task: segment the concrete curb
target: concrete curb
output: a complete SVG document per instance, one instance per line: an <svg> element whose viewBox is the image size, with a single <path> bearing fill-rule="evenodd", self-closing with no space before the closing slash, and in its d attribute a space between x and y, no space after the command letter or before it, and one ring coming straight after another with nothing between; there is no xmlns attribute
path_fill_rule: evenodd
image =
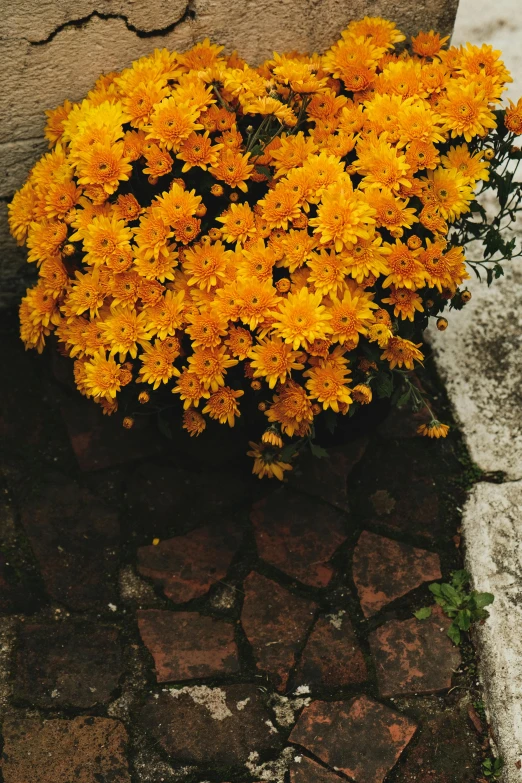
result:
<svg viewBox="0 0 522 783"><path fill-rule="evenodd" d="M486 706L498 752L505 762L502 780L506 783L522 783L522 582L522 362L522 320L520 314L522 295L522 266L516 261L506 265L506 276L488 289L485 283L470 281L473 299L460 313L451 311L449 329L443 334L430 332L429 337L439 369L474 461L484 472L503 471L507 480L502 484L482 482L474 487L464 509L463 528L467 567L471 574L475 588L496 595L489 619L475 631L480 661L480 674L484 687ZM494 5L487 0L461 0L452 43L457 45L470 41L475 44L486 42L501 50L514 79L507 95L515 100L522 94L522 52L520 48L522 17L518 0L499 0ZM480 251L469 254L480 259Z"/></svg>

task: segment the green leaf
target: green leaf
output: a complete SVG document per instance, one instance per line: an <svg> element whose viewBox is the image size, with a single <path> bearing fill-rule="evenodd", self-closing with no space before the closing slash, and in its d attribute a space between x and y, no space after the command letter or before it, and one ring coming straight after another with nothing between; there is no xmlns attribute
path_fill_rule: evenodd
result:
<svg viewBox="0 0 522 783"><path fill-rule="evenodd" d="M437 597L441 597L441 585L437 583L434 583L429 585L429 590Z"/></svg>
<svg viewBox="0 0 522 783"><path fill-rule="evenodd" d="M462 590L465 586L469 584L471 577L470 573L465 569L452 572L452 585L458 590Z"/></svg>
<svg viewBox="0 0 522 783"><path fill-rule="evenodd" d="M442 583L441 590L443 596L449 603L458 608L461 602L461 597L452 585L446 583Z"/></svg>
<svg viewBox="0 0 522 783"><path fill-rule="evenodd" d="M468 631L470 627L471 623L471 614L470 610L466 609L458 612L456 620L458 626L460 630L464 631Z"/></svg>
<svg viewBox="0 0 522 783"><path fill-rule="evenodd" d="M265 175L270 181L272 178L272 172L270 168L266 166L256 165L255 169L257 173Z"/></svg>
<svg viewBox="0 0 522 783"><path fill-rule="evenodd" d="M461 636L460 631L457 625L453 622L450 626L447 632L448 637L452 640L455 645L460 645L461 640Z"/></svg>
<svg viewBox="0 0 522 783"><path fill-rule="evenodd" d="M388 373L384 372L380 372L375 378L373 383L376 393L379 398L385 398L390 397L393 392L394 385L393 382L393 377Z"/></svg>
<svg viewBox="0 0 522 783"><path fill-rule="evenodd" d="M414 612L414 616L419 620L423 620L427 619L431 616L432 612L432 608L428 606L429 607L424 607Z"/></svg>
<svg viewBox="0 0 522 783"><path fill-rule="evenodd" d="M484 592L485 593L474 592L472 595L473 600L477 609L481 609L488 605L492 604L494 601L494 595L490 593Z"/></svg>
<svg viewBox="0 0 522 783"><path fill-rule="evenodd" d="M284 462L289 462L292 457L296 453L303 443L302 439L293 443L289 443L285 445L282 449L279 454L279 459Z"/></svg>
<svg viewBox="0 0 522 783"><path fill-rule="evenodd" d="M310 450L314 457L319 458L329 458L329 453L325 449L309 440Z"/></svg>

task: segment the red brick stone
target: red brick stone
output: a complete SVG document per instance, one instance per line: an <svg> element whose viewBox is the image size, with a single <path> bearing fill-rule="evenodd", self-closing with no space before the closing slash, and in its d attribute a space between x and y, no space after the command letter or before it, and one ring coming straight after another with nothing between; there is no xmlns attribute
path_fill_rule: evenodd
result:
<svg viewBox="0 0 522 783"><path fill-rule="evenodd" d="M221 620L191 612L173 612L151 609L137 611L138 624L142 640L154 658L157 682L182 681L235 673L240 669L237 649L234 638L234 626Z"/></svg>
<svg viewBox="0 0 522 783"><path fill-rule="evenodd" d="M185 535L162 541L156 546L143 546L138 549L138 570L141 575L152 579L161 586L166 596L176 603L183 603L205 594L213 584L225 577L233 557L241 541L242 531L231 523L225 523L220 525L206 526L195 530Z"/></svg>
<svg viewBox="0 0 522 783"><path fill-rule="evenodd" d="M52 624L20 623L14 676L14 698L39 707L54 709L66 707L87 708L108 702L119 684L123 671L122 651L118 631L113 628L87 623L56 622Z"/></svg>
<svg viewBox="0 0 522 783"><path fill-rule="evenodd" d="M141 463L130 476L127 486L127 505L132 514L148 529L159 533L162 528L170 532L160 537L170 537L174 532L185 532L197 526L217 522L222 525L224 520L249 500L250 492L250 482L237 470L197 472L180 468L165 461L157 461Z"/></svg>
<svg viewBox="0 0 522 783"><path fill-rule="evenodd" d="M381 783L393 767L415 732L416 724L408 718L363 695L346 702L330 702L316 701L304 709L290 736L290 741L303 746L332 768L345 774L356 783Z"/></svg>
<svg viewBox="0 0 522 783"><path fill-rule="evenodd" d="M466 710L464 705L452 704L449 708L438 713L425 715L420 720L419 730L414 746L410 749L401 765L399 780L403 783L477 783L481 778L480 773L481 757L479 738L466 726Z"/></svg>
<svg viewBox="0 0 522 783"><path fill-rule="evenodd" d="M338 783L341 779L337 774L309 758L305 756L301 756L299 762L292 762L289 769L290 773L290 783Z"/></svg>
<svg viewBox="0 0 522 783"><path fill-rule="evenodd" d="M71 720L54 719L42 721L36 718L8 717L3 725L4 743L1 765L4 783L99 783L103 781L114 783L131 783L125 753L127 735L124 726L119 721L98 717L78 717Z"/></svg>
<svg viewBox="0 0 522 783"><path fill-rule="evenodd" d="M316 623L309 637L299 663L296 675L298 682L316 687L337 688L359 684L366 681L368 675L365 661L347 613L341 611L334 615L319 618Z"/></svg>
<svg viewBox="0 0 522 783"><path fill-rule="evenodd" d="M437 481L447 481L438 472L444 468L440 449L444 447L439 443L428 442L427 438L376 442L367 451L357 470L358 481L351 498L352 509L362 518L387 528L392 532L398 532L422 536L431 542L445 533L444 519L439 512L439 491Z"/></svg>
<svg viewBox="0 0 522 783"><path fill-rule="evenodd" d="M407 593L425 582L441 579L440 560L437 554L420 549L365 531L361 535L354 552L353 563L353 578L358 591L362 609L366 617L373 615L385 605Z"/></svg>
<svg viewBox="0 0 522 783"><path fill-rule="evenodd" d="M252 572L244 582L245 597L241 617L241 622L260 668L268 672L273 676L279 690L284 690L291 670L295 663L295 657L312 622L316 606L313 602L295 596L271 580Z"/></svg>
<svg viewBox="0 0 522 783"><path fill-rule="evenodd" d="M104 416L99 406L76 393L64 398L61 407L62 416L66 425L71 445L81 471L91 471L103 469L159 454L165 449L165 442L158 430L154 420L138 416L134 427L130 430L123 428L121 416Z"/></svg>
<svg viewBox="0 0 522 783"><path fill-rule="evenodd" d="M452 672L459 667L461 658L458 648L452 643L446 633L451 621L442 612L439 607L435 607L432 616L423 622L413 618L403 621L394 620L386 623L370 634L369 639L376 669L380 696L387 697L398 695L427 694L435 693L451 688Z"/></svg>
<svg viewBox="0 0 522 783"><path fill-rule="evenodd" d="M253 750L262 755L277 753L283 743L283 737L273 725L258 686L251 684L240 684L213 688L204 686L182 689L178 694L160 693L158 698L149 697L141 711L141 722L164 751L179 763L200 764L214 773L217 769L237 767L244 773L244 766Z"/></svg>
<svg viewBox="0 0 522 783"><path fill-rule="evenodd" d="M312 587L326 587L330 582L334 569L328 562L345 539L343 514L321 502L282 489L274 493L254 506L251 516L254 526L259 555L267 562L279 568L287 574Z"/></svg>
<svg viewBox="0 0 522 783"><path fill-rule="evenodd" d="M118 563L119 527L118 516L96 497L73 481L65 477L54 476L52 480L46 480L44 487L21 500L21 521L39 565L47 591L54 600L61 602L76 610L90 610L97 608L107 611L107 605L118 601L115 579Z"/></svg>
<svg viewBox="0 0 522 783"><path fill-rule="evenodd" d="M324 500L334 506L344 511L348 511L349 507L347 485L347 480L351 471L364 454L368 443L368 438L361 438L346 445L329 449L329 457L320 459L307 452L301 456L299 462L289 476L289 486L305 493Z"/></svg>

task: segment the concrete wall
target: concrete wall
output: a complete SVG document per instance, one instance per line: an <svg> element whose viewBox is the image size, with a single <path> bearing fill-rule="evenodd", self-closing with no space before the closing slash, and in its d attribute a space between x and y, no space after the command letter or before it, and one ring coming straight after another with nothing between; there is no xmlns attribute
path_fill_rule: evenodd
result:
<svg viewBox="0 0 522 783"><path fill-rule="evenodd" d="M100 73L124 68L136 58L152 51L156 47L184 50L206 36L225 46L227 51L235 49L252 64L258 64L277 50L323 51L333 43L350 20L368 15L380 15L393 20L408 35L433 28L443 33L451 32L459 0L187 0L110 0L13 0L0 28L0 70L2 77L0 100L0 156L2 176L0 180L0 306L14 303L26 284L25 249L18 248L9 235L7 227L7 202L24 180L31 166L47 147L43 134L45 109L54 108L68 98L75 101L84 98Z"/></svg>

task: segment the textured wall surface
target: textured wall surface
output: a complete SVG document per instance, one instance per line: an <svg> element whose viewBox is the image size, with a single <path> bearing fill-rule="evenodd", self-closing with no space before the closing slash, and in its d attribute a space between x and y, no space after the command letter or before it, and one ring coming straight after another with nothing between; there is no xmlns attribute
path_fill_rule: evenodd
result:
<svg viewBox="0 0 522 783"><path fill-rule="evenodd" d="M411 34L432 27L446 33L452 30L458 0L238 0L154 0L15 0L0 27L0 69L3 75L0 96L0 148L2 176L0 180L0 305L12 304L26 284L25 250L16 247L7 230L7 202L24 180L31 166L48 145L43 139L44 110L58 105L66 99L79 100L84 97L100 73L126 67L134 59L160 47L183 50L207 35L230 51L235 49L254 65L278 50L323 51L333 43L350 20L367 15L380 15L393 19L404 32Z"/></svg>

